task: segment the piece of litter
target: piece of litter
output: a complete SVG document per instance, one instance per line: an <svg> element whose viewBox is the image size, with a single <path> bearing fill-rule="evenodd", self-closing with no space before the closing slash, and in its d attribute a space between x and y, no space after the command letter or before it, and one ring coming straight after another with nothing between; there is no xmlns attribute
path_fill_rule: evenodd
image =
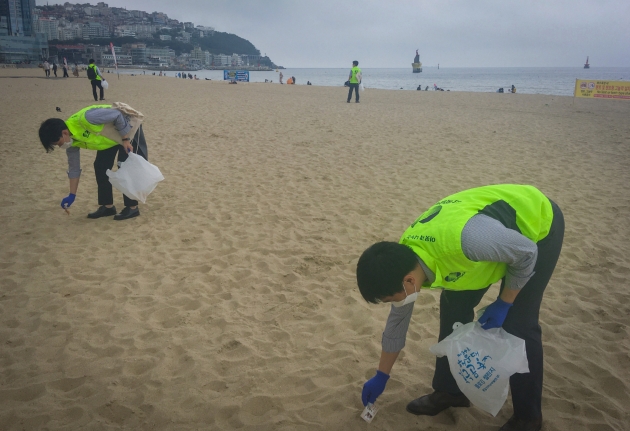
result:
<svg viewBox="0 0 630 431"><path fill-rule="evenodd" d="M373 403L368 403L361 415L361 419L362 417L366 422L370 423L372 421L378 410L379 409L375 407Z"/></svg>

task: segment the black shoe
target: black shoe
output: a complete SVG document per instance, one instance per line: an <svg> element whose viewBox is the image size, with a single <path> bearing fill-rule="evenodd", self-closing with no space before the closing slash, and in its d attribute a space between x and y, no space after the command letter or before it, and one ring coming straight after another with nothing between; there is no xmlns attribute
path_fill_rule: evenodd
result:
<svg viewBox="0 0 630 431"><path fill-rule="evenodd" d="M126 207L120 212L122 213L117 214L114 216L114 220L124 220L136 217L140 215L139 208L131 209L130 207Z"/></svg>
<svg viewBox="0 0 630 431"><path fill-rule="evenodd" d="M358 100L354 103L360 103Z"/></svg>
<svg viewBox="0 0 630 431"><path fill-rule="evenodd" d="M112 208L108 208L104 205L99 207L95 212L89 213L87 217L91 219L95 219L103 217L115 215L116 214L116 210L115 206L110 207Z"/></svg>
<svg viewBox="0 0 630 431"><path fill-rule="evenodd" d="M542 417L536 419L526 420L517 418L513 415L508 421L508 422L501 427L499 431L540 431L542 426Z"/></svg>
<svg viewBox="0 0 630 431"><path fill-rule="evenodd" d="M102 101L106 101L105 100L104 98L102 98L98 100Z"/></svg>
<svg viewBox="0 0 630 431"><path fill-rule="evenodd" d="M347 103L350 103L350 100L348 100Z"/></svg>
<svg viewBox="0 0 630 431"><path fill-rule="evenodd" d="M452 395L446 392L435 391L434 393L421 397L412 401L407 405L406 410L410 413L417 415L424 415L433 416L450 407L470 407L470 402L464 394L456 395Z"/></svg>

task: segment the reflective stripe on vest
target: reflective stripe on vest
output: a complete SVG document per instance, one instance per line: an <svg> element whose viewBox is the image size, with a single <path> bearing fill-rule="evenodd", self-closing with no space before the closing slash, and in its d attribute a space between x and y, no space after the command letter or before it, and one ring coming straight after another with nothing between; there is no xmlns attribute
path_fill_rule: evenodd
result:
<svg viewBox="0 0 630 431"><path fill-rule="evenodd" d="M91 109L104 108L111 108L111 105L93 105L85 108L69 117L65 122L68 129L72 135L73 142L72 146L93 150L104 150L112 147L119 144L118 143L100 134L104 126L103 124L97 125L92 124L86 120L85 113Z"/></svg>
<svg viewBox="0 0 630 431"><path fill-rule="evenodd" d="M400 243L409 246L435 274L435 280L432 284L426 281L423 287L456 290L475 290L482 289L499 280L505 276L507 264L499 262L475 262L468 259L464 254L461 247L461 237L463 229L470 218L478 214L484 214L498 220L506 227L515 230L536 243L548 235L553 217L552 207L548 198L534 187L523 185L493 185L466 190L447 197L438 202L416 220L402 235Z"/></svg>

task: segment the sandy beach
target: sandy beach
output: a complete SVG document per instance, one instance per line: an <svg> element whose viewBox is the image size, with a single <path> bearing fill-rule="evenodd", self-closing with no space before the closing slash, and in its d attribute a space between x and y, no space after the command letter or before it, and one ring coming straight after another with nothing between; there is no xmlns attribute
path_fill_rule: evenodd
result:
<svg viewBox="0 0 630 431"><path fill-rule="evenodd" d="M87 78L45 78L42 70L0 69L0 225L0 430L495 430L512 415L510 398L496 418L476 408L451 409L435 417L416 417L404 411L408 401L430 392L435 359L428 348L438 341L438 291L420 293L405 346L380 399L378 415L369 426L360 418L362 385L378 365L381 335L389 307L366 304L356 287L355 270L360 252L377 240L397 241L407 226L436 200L460 190L488 184L517 183L534 185L559 204L565 214L566 232L562 255L545 295L540 315L545 350L544 431L613 431L630 429L630 287L630 103L543 95L365 90L359 104L346 104L347 88L188 80L153 76L111 75L106 102L124 101L143 113L150 161L159 167L166 178L149 197L138 218L121 222L85 218L98 204L92 164L96 152L81 150L83 172L76 201L67 216L58 204L68 193L65 152L46 154L36 134L41 122L50 117L65 118L94 101ZM499 288L493 286L481 305L491 303ZM114 190L115 205L122 210L122 195Z"/></svg>

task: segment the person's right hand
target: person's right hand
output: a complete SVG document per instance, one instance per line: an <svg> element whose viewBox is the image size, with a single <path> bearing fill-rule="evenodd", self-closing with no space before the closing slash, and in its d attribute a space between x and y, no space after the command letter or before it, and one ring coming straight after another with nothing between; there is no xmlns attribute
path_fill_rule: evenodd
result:
<svg viewBox="0 0 630 431"><path fill-rule="evenodd" d="M70 207L73 203L77 195L70 193L67 197L63 198L61 202L61 207L64 209L66 209Z"/></svg>
<svg viewBox="0 0 630 431"><path fill-rule="evenodd" d="M124 141L122 141L122 145L125 149L127 153L129 153L133 152L133 147L130 141L126 140Z"/></svg>
<svg viewBox="0 0 630 431"><path fill-rule="evenodd" d="M390 377L389 375L377 369L376 375L365 383L363 387L362 394L362 401L365 407L368 403L374 403L378 397L382 394L385 388L387 382Z"/></svg>

